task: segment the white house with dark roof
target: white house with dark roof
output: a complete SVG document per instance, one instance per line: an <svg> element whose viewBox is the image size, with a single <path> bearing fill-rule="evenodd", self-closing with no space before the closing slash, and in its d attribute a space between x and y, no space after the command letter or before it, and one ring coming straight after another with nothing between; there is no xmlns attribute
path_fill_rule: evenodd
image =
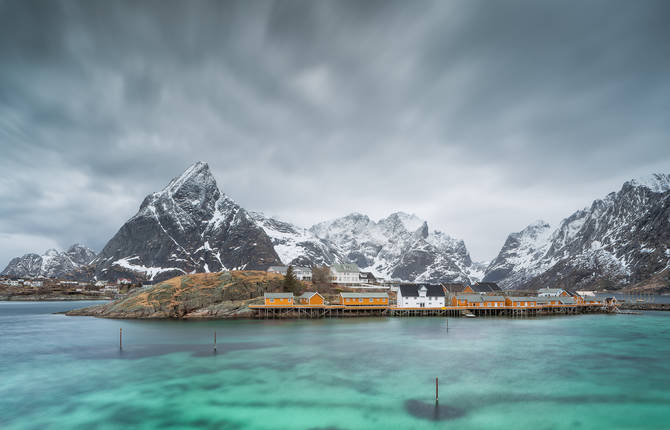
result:
<svg viewBox="0 0 670 430"><path fill-rule="evenodd" d="M445 301L446 297L444 290L441 285L419 284L409 284L405 285L400 285L397 294L397 307L408 308L440 308L445 306Z"/></svg>

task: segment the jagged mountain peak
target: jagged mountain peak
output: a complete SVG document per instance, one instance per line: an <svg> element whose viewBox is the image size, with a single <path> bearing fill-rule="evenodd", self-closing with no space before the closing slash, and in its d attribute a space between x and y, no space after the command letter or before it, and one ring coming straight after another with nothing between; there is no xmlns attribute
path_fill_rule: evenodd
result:
<svg viewBox="0 0 670 430"><path fill-rule="evenodd" d="M647 175L632 179L624 184L624 186L628 184L634 187L645 187L655 193L663 193L670 190L670 174L658 173Z"/></svg>
<svg viewBox="0 0 670 430"><path fill-rule="evenodd" d="M519 232L517 233L511 233L520 237L523 236L527 236L532 238L536 238L540 236L551 229L551 225L543 220L540 219L533 222Z"/></svg>
<svg viewBox="0 0 670 430"><path fill-rule="evenodd" d="M104 248L96 260L96 277L112 280L115 276L127 276L160 280L184 273L218 271L230 269L264 269L268 266L281 263L270 239L245 210L220 191L207 163L197 162L190 166L180 175L174 178L161 191L150 194L145 198L137 214L127 221Z"/></svg>
<svg viewBox="0 0 670 430"><path fill-rule="evenodd" d="M670 209L670 199L666 193L670 188L670 175L654 174L625 182L618 192L611 192L601 199L594 200L591 205L575 212L561 221L554 231L547 225L541 228L535 223L518 233L510 234L497 257L487 269L484 281L496 281L506 288L537 288L543 286L557 286L576 289L593 288L599 285L620 287L632 282L639 282L650 275L670 266L670 261L665 253L670 237L667 220Z"/></svg>
<svg viewBox="0 0 670 430"><path fill-rule="evenodd" d="M74 244L64 252L54 248L47 249L42 255L33 253L29 253L11 260L7 267L3 270L2 275L15 276L44 277L66 277L76 270L85 265L90 263L95 257L95 253L90 249L80 244Z"/></svg>

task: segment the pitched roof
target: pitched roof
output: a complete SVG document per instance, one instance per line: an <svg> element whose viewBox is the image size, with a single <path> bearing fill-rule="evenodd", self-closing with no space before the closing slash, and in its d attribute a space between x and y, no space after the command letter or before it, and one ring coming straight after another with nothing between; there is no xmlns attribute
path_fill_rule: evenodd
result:
<svg viewBox="0 0 670 430"><path fill-rule="evenodd" d="M463 292L463 291L466 287L466 285L458 283L443 283L442 286L447 289L450 293L458 293Z"/></svg>
<svg viewBox="0 0 670 430"><path fill-rule="evenodd" d="M334 264L329 268L333 271L340 272L338 273L349 272L360 272L360 270L356 264L348 263L344 263L346 264Z"/></svg>
<svg viewBox="0 0 670 430"><path fill-rule="evenodd" d="M519 301L529 301L536 302L538 301L538 297L532 296L521 296L517 297L508 297L510 300L514 302Z"/></svg>
<svg viewBox="0 0 670 430"><path fill-rule="evenodd" d="M293 298L293 293L264 293L265 298Z"/></svg>
<svg viewBox="0 0 670 430"><path fill-rule="evenodd" d="M305 292L299 296L298 295L299 300L301 298L306 298L308 299L314 296L314 295L318 295L322 297L323 298L320 293L316 292Z"/></svg>
<svg viewBox="0 0 670 430"><path fill-rule="evenodd" d="M419 291L422 287L426 287L426 297L444 297L445 295L444 291L441 285L421 284L405 284L400 286L400 294L404 297L419 297Z"/></svg>
<svg viewBox="0 0 670 430"><path fill-rule="evenodd" d="M388 294L386 293L376 293L372 292L358 293L349 293L343 292L339 294L344 298L388 298Z"/></svg>
<svg viewBox="0 0 670 430"><path fill-rule="evenodd" d="M502 291L500 287L496 283L492 282L478 282L471 286L472 290L479 293L492 292Z"/></svg>
<svg viewBox="0 0 670 430"><path fill-rule="evenodd" d="M478 294L458 294L460 295L456 295L456 299L459 300L466 300L469 302L483 302L483 300L482 295Z"/></svg>

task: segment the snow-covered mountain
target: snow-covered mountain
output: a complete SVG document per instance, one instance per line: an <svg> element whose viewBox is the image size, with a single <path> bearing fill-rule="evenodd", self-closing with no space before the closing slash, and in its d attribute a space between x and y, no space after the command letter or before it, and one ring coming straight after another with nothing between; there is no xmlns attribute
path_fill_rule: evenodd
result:
<svg viewBox="0 0 670 430"><path fill-rule="evenodd" d="M615 288L643 281L661 271L670 269L670 175L656 174L625 182L621 189L593 202L590 207L577 211L563 221L554 229L544 222L536 222L520 232L510 234L499 254L487 269L483 280L497 282L506 288L538 288L544 286L560 286L572 288Z"/></svg>
<svg viewBox="0 0 670 430"><path fill-rule="evenodd" d="M427 223L414 215L398 212L376 222L365 215L354 213L341 218L316 224L309 229L317 237L333 244L340 252L343 258L358 265L364 271L369 271L378 276L420 282L471 282L476 271L463 241L455 239L439 231L429 230Z"/></svg>
<svg viewBox="0 0 670 430"><path fill-rule="evenodd" d="M309 230L274 218L270 218L259 212L249 212L251 217L265 232L270 238L275 250L283 264L301 266L328 265L345 262L340 250L327 240L321 239Z"/></svg>
<svg viewBox="0 0 670 430"><path fill-rule="evenodd" d="M96 277L103 279L113 279L119 276L160 280L185 273L217 271L229 269L262 269L280 262L269 237L256 223L248 212L220 191L206 163L197 162L173 180L162 190L146 196L136 215L126 222L93 262L96 266Z"/></svg>
<svg viewBox="0 0 670 430"><path fill-rule="evenodd" d="M31 253L12 259L0 275L15 277L53 277L60 278L65 277L81 267L90 263L96 256L95 252L85 246L78 244L74 244L65 251L61 251L54 249L50 249L41 255Z"/></svg>

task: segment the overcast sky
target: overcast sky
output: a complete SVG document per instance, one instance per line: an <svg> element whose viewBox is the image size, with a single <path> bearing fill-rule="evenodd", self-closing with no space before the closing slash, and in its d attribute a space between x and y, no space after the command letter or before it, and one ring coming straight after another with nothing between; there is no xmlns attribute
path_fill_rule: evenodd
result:
<svg viewBox="0 0 670 430"><path fill-rule="evenodd" d="M395 211L407 211L429 221L429 226L464 240L474 260L494 258L508 234L540 218L554 224L635 176L670 170L670 2L641 0L376 2L370 1L240 2L0 1L0 269L15 255L81 242L98 251L137 209L146 194L158 190L197 159L208 162L222 190L243 206L305 226L356 211L377 219Z"/></svg>

